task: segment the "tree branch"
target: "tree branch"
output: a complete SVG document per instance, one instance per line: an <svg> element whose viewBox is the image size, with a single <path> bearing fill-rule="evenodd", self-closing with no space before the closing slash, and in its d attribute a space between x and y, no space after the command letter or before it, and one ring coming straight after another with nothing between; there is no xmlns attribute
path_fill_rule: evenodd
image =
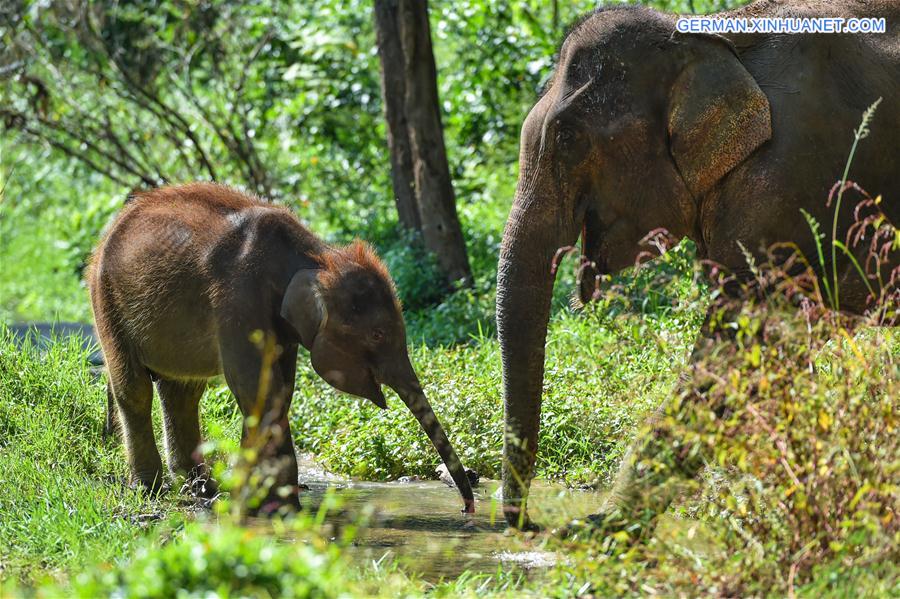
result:
<svg viewBox="0 0 900 599"><path fill-rule="evenodd" d="M115 174L111 171L102 167L90 158L87 154L79 152L71 148L64 143L42 134L26 125L22 125L20 130L40 141L44 141L69 156L84 163L92 170L105 176L111 180L125 187L132 187L129 183Z"/></svg>

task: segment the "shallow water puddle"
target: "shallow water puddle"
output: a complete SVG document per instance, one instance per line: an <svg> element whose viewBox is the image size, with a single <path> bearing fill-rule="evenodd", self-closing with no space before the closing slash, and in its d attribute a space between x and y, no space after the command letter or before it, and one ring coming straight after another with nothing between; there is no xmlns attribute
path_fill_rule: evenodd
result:
<svg viewBox="0 0 900 599"><path fill-rule="evenodd" d="M341 509L325 519L337 530L365 519L367 524L358 530L355 543L347 552L361 566L378 565L396 560L408 571L430 581L455 578L466 571L493 574L500 568L505 571L516 570L526 574L548 568L557 561L558 555L542 550L538 543L528 541L518 534L506 535L499 502L494 498L499 482L483 481L475 489L477 503L475 515L461 514L462 502L456 490L439 481L426 481L381 483L348 481L330 477L314 467L307 471L301 465L301 479L310 489L304 493L304 508L316 511L330 490L339 498ZM532 490L531 513L543 526L553 527L597 510L601 497L594 492L568 490L561 486L536 481Z"/></svg>

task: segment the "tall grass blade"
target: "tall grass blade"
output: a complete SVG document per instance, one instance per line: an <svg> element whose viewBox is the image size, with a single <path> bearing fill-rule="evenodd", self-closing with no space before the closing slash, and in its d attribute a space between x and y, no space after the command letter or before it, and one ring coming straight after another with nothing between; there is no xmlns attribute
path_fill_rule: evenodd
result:
<svg viewBox="0 0 900 599"><path fill-rule="evenodd" d="M839 311L839 291L837 265L836 260L838 244L837 233L837 228L841 204L848 178L850 166L852 162L860 140L866 138L870 131L868 126L882 98L880 97L864 112L860 126L854 131L854 140L841 179L833 217L832 230L832 246L831 250L832 282L834 290L834 299L833 308Z"/></svg>

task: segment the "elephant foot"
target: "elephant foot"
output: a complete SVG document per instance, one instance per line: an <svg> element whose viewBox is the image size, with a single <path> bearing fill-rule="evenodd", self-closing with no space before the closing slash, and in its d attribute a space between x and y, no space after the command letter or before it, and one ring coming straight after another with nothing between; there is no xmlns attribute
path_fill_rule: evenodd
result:
<svg viewBox="0 0 900 599"><path fill-rule="evenodd" d="M512 505L504 504L503 509L504 517L510 529L514 529L522 532L535 533L542 532L543 528L533 522L525 511L516 505Z"/></svg>
<svg viewBox="0 0 900 599"><path fill-rule="evenodd" d="M131 483L131 488L140 490L141 491L152 499L156 499L165 495L171 490L171 485L161 477L156 477L149 480L143 480L139 479Z"/></svg>
<svg viewBox="0 0 900 599"><path fill-rule="evenodd" d="M545 528L529 519L527 519L523 522L517 522L514 524L509 525L507 531L525 533L526 538L544 532Z"/></svg>

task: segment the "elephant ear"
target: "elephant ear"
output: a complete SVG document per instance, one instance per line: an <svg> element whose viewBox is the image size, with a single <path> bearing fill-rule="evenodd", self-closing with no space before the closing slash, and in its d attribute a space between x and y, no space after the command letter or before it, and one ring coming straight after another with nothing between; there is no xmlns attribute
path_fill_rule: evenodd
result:
<svg viewBox="0 0 900 599"><path fill-rule="evenodd" d="M688 61L674 83L669 99L668 128L671 153L686 184L695 197L703 194L771 137L771 117L768 99L725 40L692 36L688 41Z"/></svg>
<svg viewBox="0 0 900 599"><path fill-rule="evenodd" d="M325 324L327 317L327 311L320 293L318 278L318 270L299 270L292 278L287 287L282 301L280 314L294 329L300 337L302 345L308 349L312 348L313 343L317 334Z"/></svg>

